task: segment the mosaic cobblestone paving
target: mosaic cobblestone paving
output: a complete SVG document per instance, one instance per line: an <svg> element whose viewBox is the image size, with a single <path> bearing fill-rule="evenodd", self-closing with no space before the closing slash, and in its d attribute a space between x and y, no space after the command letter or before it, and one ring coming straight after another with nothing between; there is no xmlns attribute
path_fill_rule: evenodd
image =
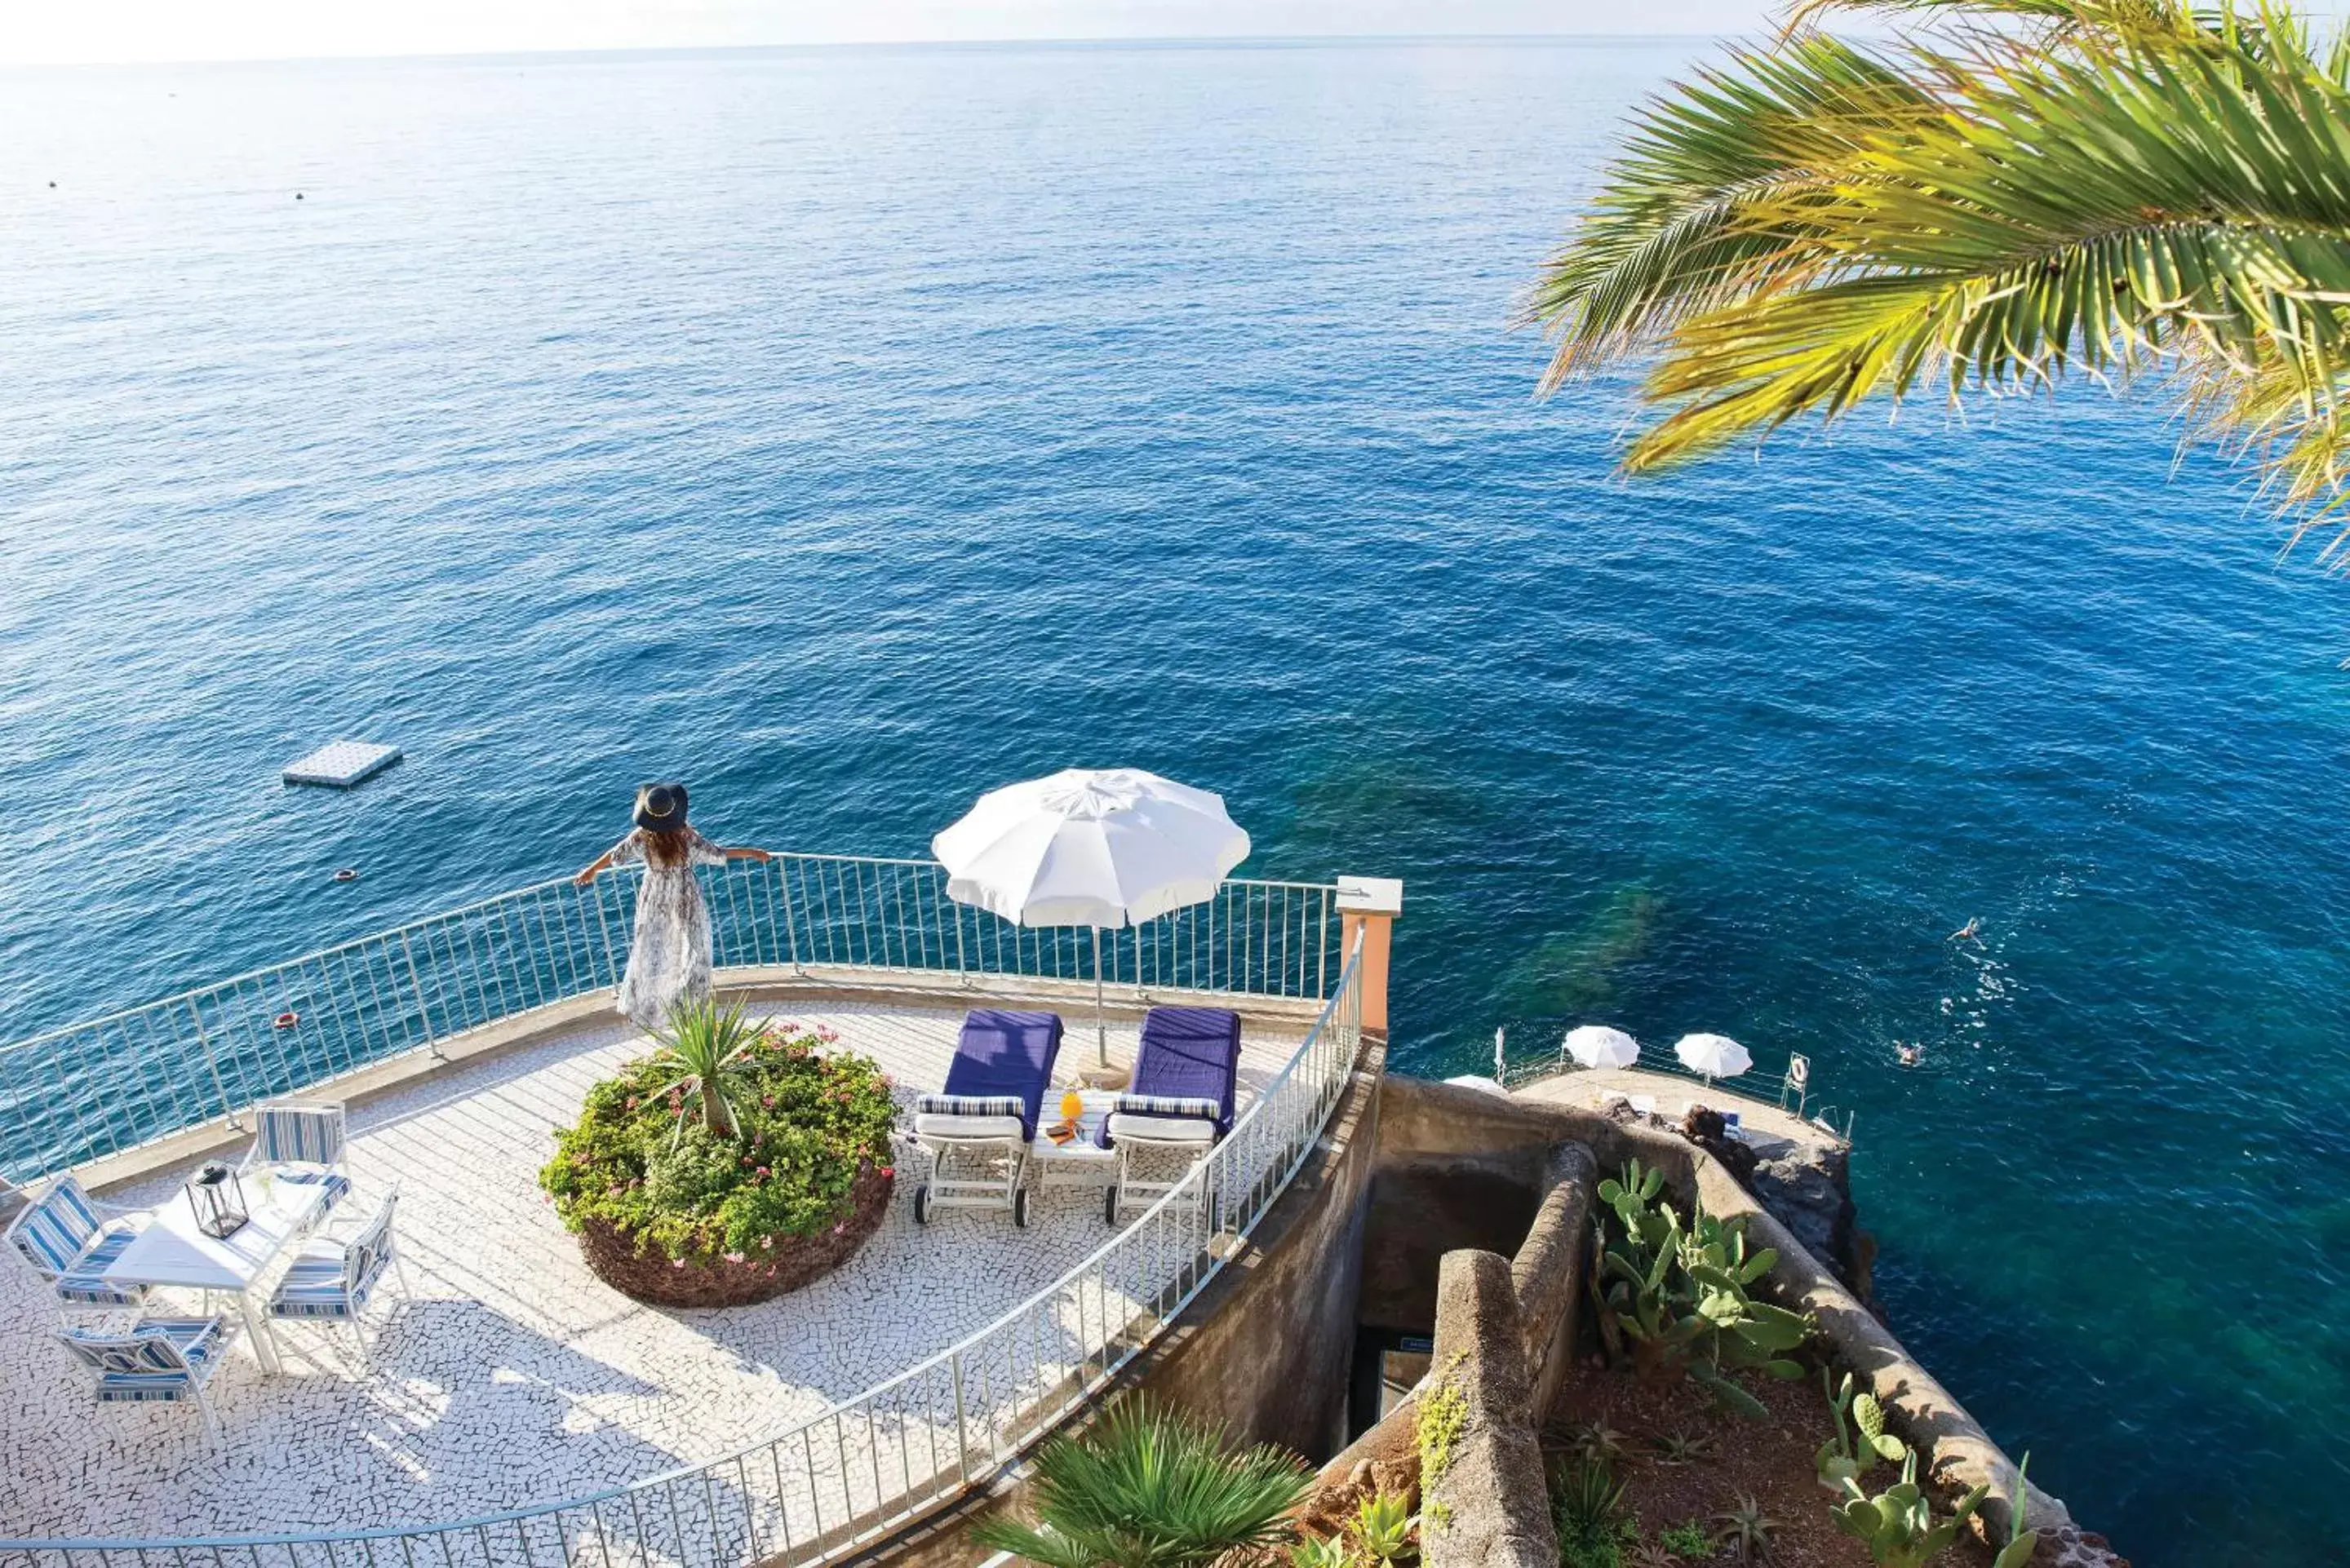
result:
<svg viewBox="0 0 2350 1568"><path fill-rule="evenodd" d="M381 1334L362 1370L348 1332L298 1324L279 1327L284 1375L269 1376L242 1345L213 1381L226 1438L212 1444L191 1407L95 1405L87 1375L48 1334L57 1315L25 1269L0 1265L0 1309L14 1330L0 1337L0 1446L10 1457L0 1536L238 1534L440 1522L593 1492L720 1455L792 1427L952 1345L1050 1282L1110 1237L1091 1189L1041 1191L1032 1228L1016 1231L1003 1214L949 1210L917 1229L902 1196L876 1236L840 1271L777 1302L730 1311L672 1312L632 1303L594 1279L534 1182L556 1126L573 1118L588 1085L647 1045L616 1024L452 1068L353 1109L354 1212L396 1179L401 1187L400 1226L414 1295L374 1309ZM776 1014L837 1030L840 1045L877 1058L905 1098L942 1080L960 1014L898 1007L835 1004ZM1271 1080L1295 1040L1251 1035L1244 1046L1244 1092ZM917 1469L931 1448L910 1433L885 1453L890 1470ZM1073 1018L1064 1069L1090 1058L1091 1031ZM156 1202L177 1187L172 1176L115 1198ZM1132 1026L1111 1030L1113 1053L1132 1051ZM910 1196L920 1166L909 1162L899 1192Z"/></svg>

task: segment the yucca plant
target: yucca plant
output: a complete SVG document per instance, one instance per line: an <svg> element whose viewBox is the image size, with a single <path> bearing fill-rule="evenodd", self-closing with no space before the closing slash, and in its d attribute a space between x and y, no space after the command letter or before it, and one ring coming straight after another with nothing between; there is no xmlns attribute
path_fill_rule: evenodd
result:
<svg viewBox="0 0 2350 1568"><path fill-rule="evenodd" d="M1651 470L1814 414L1830 421L1875 399L2046 390L2073 377L2115 385L2149 378L2171 389L2200 431L2259 458L2282 503L2312 519L2350 500L2350 44L2262 0L1803 0L1779 41L1736 51L1640 111L1594 201L1531 295L1526 313L1557 341L1545 387L1612 364L1646 366L1643 397L1657 416L1627 450L1627 470ZM1819 31L1820 18L1841 8L1904 14L1910 30L1889 40L1847 41Z"/></svg>
<svg viewBox="0 0 2350 1568"><path fill-rule="evenodd" d="M990 1520L973 1529L975 1542L1053 1568L1199 1568L1229 1551L1277 1545L1291 1534L1286 1517L1304 1495L1311 1479L1298 1458L1273 1446L1232 1451L1211 1432L1139 1398L1117 1405L1095 1426L1081 1434L1053 1438L1037 1455L1033 1490L1035 1521Z"/></svg>
<svg viewBox="0 0 2350 1568"><path fill-rule="evenodd" d="M679 1106L677 1136L681 1136L689 1109L698 1106L706 1128L715 1137L737 1137L739 1122L732 1095L733 1081L742 1076L751 1048L763 1037L763 1029L748 1021L740 1003L721 1007L714 1000L705 999L680 1001L654 1037L660 1048L655 1062L675 1075L655 1094L674 1098Z"/></svg>

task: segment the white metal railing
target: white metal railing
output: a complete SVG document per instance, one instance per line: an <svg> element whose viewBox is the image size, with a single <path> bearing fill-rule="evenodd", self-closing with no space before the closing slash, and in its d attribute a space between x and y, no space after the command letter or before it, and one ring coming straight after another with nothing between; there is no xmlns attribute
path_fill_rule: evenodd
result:
<svg viewBox="0 0 2350 1568"><path fill-rule="evenodd" d="M865 1545L995 1475L1113 1378L1212 1280L1308 1159L1351 1077L1362 1037L1359 964L1351 953L1312 1029L1280 1074L1246 1107L1227 1137L1167 1195L1060 1279L956 1345L793 1428L705 1462L601 1493L452 1523L408 1529L180 1540L0 1540L0 1563L43 1568L738 1568L766 1562L810 1563Z"/></svg>
<svg viewBox="0 0 2350 1568"><path fill-rule="evenodd" d="M537 885L149 1004L0 1047L0 1175L22 1180L115 1154L211 1121L238 1123L243 1108L411 1052L433 1051L453 1035L617 983L632 925L638 874L623 870L581 889L567 879ZM1023 929L946 898L944 871L929 860L789 854L702 871L720 967L854 968L1092 981L1094 947L1083 929ZM1208 901L1103 937L1102 978L1111 986L1323 999L1336 978L1339 920L1330 886L1232 880Z"/></svg>

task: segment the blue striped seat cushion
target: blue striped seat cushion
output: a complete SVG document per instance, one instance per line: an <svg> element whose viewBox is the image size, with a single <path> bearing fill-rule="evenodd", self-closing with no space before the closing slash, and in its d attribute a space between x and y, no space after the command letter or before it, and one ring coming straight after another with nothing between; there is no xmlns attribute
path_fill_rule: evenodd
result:
<svg viewBox="0 0 2350 1568"><path fill-rule="evenodd" d="M11 1233L18 1251L39 1272L53 1279L68 1271L101 1228L93 1206L77 1179L68 1176L59 1180L18 1219Z"/></svg>
<svg viewBox="0 0 2350 1568"><path fill-rule="evenodd" d="M1222 1102L1216 1098L1205 1097L1122 1094L1117 1099L1115 1114L1216 1121L1222 1115Z"/></svg>
<svg viewBox="0 0 2350 1568"><path fill-rule="evenodd" d="M282 1170L277 1173L279 1180L289 1183L318 1186L319 1193L308 1215L307 1223L314 1226L325 1218L350 1189L351 1185L347 1177L328 1171Z"/></svg>
<svg viewBox="0 0 2350 1568"><path fill-rule="evenodd" d="M98 1397L107 1402L176 1400L187 1397L222 1343L221 1318L150 1319L127 1336L100 1336L68 1331L60 1336L75 1355L99 1372Z"/></svg>
<svg viewBox="0 0 2350 1568"><path fill-rule="evenodd" d="M340 1246L306 1251L296 1258L268 1304L271 1316L284 1318L348 1318L354 1304L363 1308L389 1262L388 1252L376 1251L365 1274L347 1294L345 1255Z"/></svg>
<svg viewBox="0 0 2350 1568"><path fill-rule="evenodd" d="M1023 1116L1026 1109L1025 1100L1016 1096L968 1096L929 1093L917 1096L914 1106L915 1115L972 1116Z"/></svg>
<svg viewBox="0 0 2350 1568"><path fill-rule="evenodd" d="M340 1108L281 1106L260 1109L256 1117L257 1139L254 1157L262 1163L289 1163L330 1166L342 1162L344 1148L344 1116Z"/></svg>
<svg viewBox="0 0 2350 1568"><path fill-rule="evenodd" d="M110 1284L102 1278L105 1270L114 1262L135 1238L136 1232L125 1228L106 1234L99 1242L57 1278L55 1288L59 1298L72 1303L120 1307L142 1304L148 1293L146 1286L122 1286Z"/></svg>

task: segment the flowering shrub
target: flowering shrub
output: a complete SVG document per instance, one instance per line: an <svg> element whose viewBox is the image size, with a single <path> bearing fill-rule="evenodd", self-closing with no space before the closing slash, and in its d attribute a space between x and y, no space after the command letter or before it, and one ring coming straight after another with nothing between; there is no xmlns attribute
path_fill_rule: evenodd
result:
<svg viewBox="0 0 2350 1568"><path fill-rule="evenodd" d="M652 1056L591 1087L577 1124L556 1132L556 1151L538 1178L568 1228L577 1231L589 1218L606 1221L679 1262L738 1261L775 1247L781 1239L816 1236L845 1221L851 1209L851 1188L862 1169L889 1166L894 1114L887 1080L870 1059L847 1053L818 1054L817 1047L830 1034L787 1026L765 1032L745 1053L733 1081L738 1137L718 1135L688 1111L682 1089L660 1092L676 1077L674 1064Z"/></svg>

